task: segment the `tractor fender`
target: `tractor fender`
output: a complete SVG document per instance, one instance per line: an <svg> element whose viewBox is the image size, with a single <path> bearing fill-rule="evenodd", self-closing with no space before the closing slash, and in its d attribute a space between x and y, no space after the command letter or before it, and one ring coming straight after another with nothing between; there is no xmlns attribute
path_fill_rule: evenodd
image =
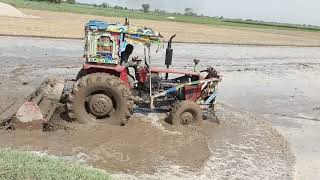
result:
<svg viewBox="0 0 320 180"><path fill-rule="evenodd" d="M88 74L97 73L107 73L115 76L120 78L124 83L126 85L129 87L130 87L130 83L129 82L127 69L125 66L119 65L111 66L100 64L91 64L85 63L82 70L86 70L84 71Z"/></svg>

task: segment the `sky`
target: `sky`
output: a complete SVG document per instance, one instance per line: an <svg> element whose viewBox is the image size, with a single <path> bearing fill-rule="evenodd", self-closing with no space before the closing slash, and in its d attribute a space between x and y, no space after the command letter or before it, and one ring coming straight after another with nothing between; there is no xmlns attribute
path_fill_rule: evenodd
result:
<svg viewBox="0 0 320 180"><path fill-rule="evenodd" d="M236 18L260 20L271 22L276 22L300 24L308 24L320 26L320 0L75 0L78 2L99 4L105 2L111 5L116 5L125 6L129 8L141 8L141 4L148 3L150 4L152 9L160 9L172 12L183 12L185 8L193 8L195 13L211 16L222 16L228 18Z"/></svg>

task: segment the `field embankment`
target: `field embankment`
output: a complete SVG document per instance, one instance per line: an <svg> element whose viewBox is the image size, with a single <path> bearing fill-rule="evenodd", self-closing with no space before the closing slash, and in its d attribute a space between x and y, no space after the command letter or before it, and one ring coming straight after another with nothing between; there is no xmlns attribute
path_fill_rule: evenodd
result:
<svg viewBox="0 0 320 180"><path fill-rule="evenodd" d="M106 3L102 5L92 4L85 4L51 3L38 1L26 0L1 0L2 2L10 4L15 7L20 8L39 10L43 10L61 12L67 12L79 14L87 14L100 16L113 17L127 17L135 19L143 19L165 21L185 22L187 23L202 24L218 26L248 27L254 28L271 29L303 30L304 31L320 31L320 27L308 25L290 24L283 23L265 22L251 20L233 19L226 19L222 17L210 17L202 15L192 14L194 15L187 15L180 13L170 13L163 10L148 11L147 13L141 10L129 9L125 7L115 6L114 7L110 6Z"/></svg>
<svg viewBox="0 0 320 180"><path fill-rule="evenodd" d="M140 26L149 26L162 33L167 40L172 34L177 34L176 42L203 43L232 44L267 45L304 46L320 46L320 31L289 28L272 26L229 22L224 22L216 18L185 16L175 16L174 20L167 19L166 16L157 14L151 12L147 14L140 11L120 10L101 8L76 4L75 5L65 4L58 5L28 1L17 0L11 1L3 0L1 1L9 3L19 8L27 16L20 18L16 17L0 16L0 35L27 36L63 38L83 38L83 28L85 23L91 19L95 19L113 22L123 22L125 16L133 17L129 23Z"/></svg>
<svg viewBox="0 0 320 180"><path fill-rule="evenodd" d="M91 168L87 168L82 166L68 163L56 159L52 159L47 156L39 156L35 154L9 149L0 149L0 179L69 179L73 180L80 179L94 179L107 180L112 179L107 175L103 171Z"/></svg>

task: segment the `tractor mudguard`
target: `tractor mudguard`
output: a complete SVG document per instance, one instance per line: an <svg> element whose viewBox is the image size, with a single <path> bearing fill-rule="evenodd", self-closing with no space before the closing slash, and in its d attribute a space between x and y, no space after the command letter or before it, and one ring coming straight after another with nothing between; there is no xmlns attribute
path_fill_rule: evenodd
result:
<svg viewBox="0 0 320 180"><path fill-rule="evenodd" d="M100 72L107 73L115 76L120 78L124 83L126 85L131 88L132 88L129 82L127 69L125 66L119 65L114 66L99 64L94 64L86 63L83 65L83 69L87 71L87 75L88 74Z"/></svg>

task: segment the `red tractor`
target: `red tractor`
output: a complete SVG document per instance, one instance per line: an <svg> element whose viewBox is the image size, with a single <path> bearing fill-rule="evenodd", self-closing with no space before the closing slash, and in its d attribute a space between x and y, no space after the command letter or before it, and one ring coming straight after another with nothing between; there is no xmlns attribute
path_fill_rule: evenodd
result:
<svg viewBox="0 0 320 180"><path fill-rule="evenodd" d="M203 119L203 112L210 112L206 114L214 114L214 107L216 100L218 84L222 79L212 67L198 72L197 67L199 60L194 60L195 65L193 71L171 69L173 51L171 44L175 35L170 38L166 52L164 68L152 67L151 52L151 45L163 45L162 36L148 28L140 28L127 24L111 24L100 21L89 21L85 27L84 65L76 77L76 81L70 92L64 92L65 88L64 80L50 78L42 83L31 95L25 98L25 102L20 106L19 101L13 106L9 106L6 111L0 114L0 127L13 128L19 126L23 128L37 128L52 129L51 117L58 106L62 103L67 102L67 110L70 118L75 119L82 123L110 123L118 125L125 125L136 108L147 108L152 110L165 111L169 113L167 122L173 124L200 124ZM129 60L134 44L141 44L144 48L144 59L136 58Z"/></svg>
<svg viewBox="0 0 320 180"><path fill-rule="evenodd" d="M70 118L76 119L81 123L102 123L107 122L120 125L125 125L133 112L135 107L140 108L148 108L158 110L164 110L170 113L168 122L172 124L200 124L203 118L202 110L211 111L214 109L215 100L217 95L217 86L221 79L213 68L210 67L203 71L197 72L196 69L199 61L195 59L195 64L194 71L182 70L174 70L169 68L172 62L173 49L171 49L171 43L175 35L170 38L166 52L165 64L167 68L160 68L152 67L151 52L150 48L152 44L162 45L162 35L155 33L152 29L146 28L138 28L127 24L111 24L100 21L89 21L85 27L85 37L84 58L85 62L76 79L76 82L68 96L67 107ZM129 60L134 45L139 44L144 46L144 59L133 58ZM134 73L130 74L130 69L134 69Z"/></svg>

